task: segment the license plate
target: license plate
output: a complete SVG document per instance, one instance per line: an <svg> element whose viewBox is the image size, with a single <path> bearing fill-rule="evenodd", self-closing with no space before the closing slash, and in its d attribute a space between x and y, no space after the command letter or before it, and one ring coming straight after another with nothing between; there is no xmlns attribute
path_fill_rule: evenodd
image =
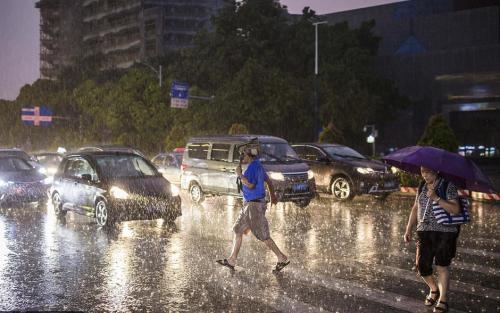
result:
<svg viewBox="0 0 500 313"><path fill-rule="evenodd" d="M309 186L305 183L296 183L298 184L294 184L292 188L293 191L306 191L308 187Z"/></svg>

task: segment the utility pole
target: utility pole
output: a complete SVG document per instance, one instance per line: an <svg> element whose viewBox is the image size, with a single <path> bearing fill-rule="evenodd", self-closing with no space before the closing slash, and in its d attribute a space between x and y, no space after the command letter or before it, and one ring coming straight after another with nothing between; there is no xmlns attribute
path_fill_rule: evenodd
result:
<svg viewBox="0 0 500 313"><path fill-rule="evenodd" d="M317 132L319 128L319 119L318 96L318 72L319 74L318 67L318 25L327 23L327 21L320 21L312 24L315 26L315 58L314 81L314 134L314 138L315 142L318 138L318 136Z"/></svg>
<svg viewBox="0 0 500 313"><path fill-rule="evenodd" d="M148 67L151 70L155 73L156 73L158 77L159 85L161 88L162 84L162 65L159 65L159 69L157 70L152 66L149 64L139 61L137 63L141 64Z"/></svg>
<svg viewBox="0 0 500 313"><path fill-rule="evenodd" d="M374 157L376 154L376 148L375 143L376 139L378 136L378 131L373 123L369 125L365 125L363 128L364 133L365 132L369 132L369 134L367 138L367 143L371 143L372 145L372 156Z"/></svg>

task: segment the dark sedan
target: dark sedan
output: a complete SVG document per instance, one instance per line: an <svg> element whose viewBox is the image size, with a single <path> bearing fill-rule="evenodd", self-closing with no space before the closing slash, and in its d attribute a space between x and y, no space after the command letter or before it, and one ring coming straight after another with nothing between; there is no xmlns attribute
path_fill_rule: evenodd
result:
<svg viewBox="0 0 500 313"><path fill-rule="evenodd" d="M181 201L179 195L179 189L164 178L150 162L137 154L124 152L81 152L65 156L56 172L50 193L55 212L58 216L62 217L70 210L83 215L93 217L99 226L111 225L123 220L141 220L162 218L171 222L181 215Z"/></svg>
<svg viewBox="0 0 500 313"><path fill-rule="evenodd" d="M19 206L28 203L32 203L37 202L39 206L44 204L47 196L47 191L49 187L49 183L46 176L41 173L24 159L16 156L0 156L0 206L4 207Z"/></svg>
<svg viewBox="0 0 500 313"><path fill-rule="evenodd" d="M379 199L384 199L391 193L399 190L399 180L394 174L389 171L390 167L381 162L367 158L353 149L346 146L334 144L320 144L308 143L306 144L296 144L292 146L299 156L302 159L308 164L313 172L318 192L319 191L332 194L335 199L343 201L352 199L355 195L370 194Z"/></svg>

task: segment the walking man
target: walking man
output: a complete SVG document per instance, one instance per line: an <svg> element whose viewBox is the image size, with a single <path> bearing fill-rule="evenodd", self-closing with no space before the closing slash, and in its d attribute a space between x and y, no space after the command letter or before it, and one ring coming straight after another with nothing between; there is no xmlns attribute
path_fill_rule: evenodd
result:
<svg viewBox="0 0 500 313"><path fill-rule="evenodd" d="M237 166L236 173L241 180L244 200L244 204L239 216L233 227L234 234L232 252L229 258L216 261L220 264L234 270L239 251L241 247L243 234L247 234L250 230L257 239L265 243L268 248L276 255L278 261L273 272L279 272L290 263L286 255L284 255L270 236L268 221L265 216L267 205L265 198L265 183L267 183L269 190L272 205L277 203L273 185L257 157L257 149L245 149L243 163L249 164L243 176L241 166Z"/></svg>

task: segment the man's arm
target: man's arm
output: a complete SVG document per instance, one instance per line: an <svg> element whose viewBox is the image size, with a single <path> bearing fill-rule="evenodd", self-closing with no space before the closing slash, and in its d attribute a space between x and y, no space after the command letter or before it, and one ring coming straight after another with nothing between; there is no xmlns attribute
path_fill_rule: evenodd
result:
<svg viewBox="0 0 500 313"><path fill-rule="evenodd" d="M250 189L254 189L255 188L255 184L252 184L246 177L242 175L242 170L240 166L239 165L236 169L236 173L240 179L243 185Z"/></svg>

